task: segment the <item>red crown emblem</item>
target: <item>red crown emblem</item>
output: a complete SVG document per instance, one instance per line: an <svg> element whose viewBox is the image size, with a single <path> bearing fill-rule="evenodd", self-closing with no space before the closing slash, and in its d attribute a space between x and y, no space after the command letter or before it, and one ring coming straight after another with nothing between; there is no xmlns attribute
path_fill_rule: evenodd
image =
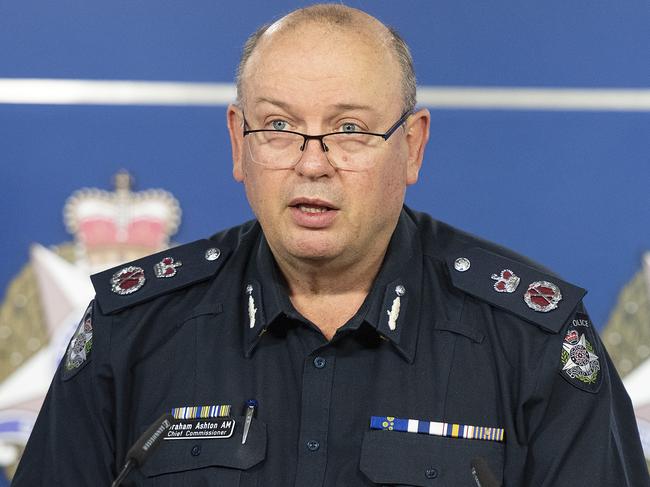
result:
<svg viewBox="0 0 650 487"><path fill-rule="evenodd" d="M126 172L122 171L115 176L115 192L87 188L75 192L68 199L64 208L64 219L68 231L74 235L82 257L87 258L91 268L98 269L108 267L116 263L130 260L168 248L170 237L176 233L180 222L181 210L177 200L167 191L156 189L137 192L131 192L132 177Z"/></svg>
<svg viewBox="0 0 650 487"><path fill-rule="evenodd" d="M573 344L577 343L579 339L579 338L578 334L576 330L570 330L566 335L564 340L568 343Z"/></svg>

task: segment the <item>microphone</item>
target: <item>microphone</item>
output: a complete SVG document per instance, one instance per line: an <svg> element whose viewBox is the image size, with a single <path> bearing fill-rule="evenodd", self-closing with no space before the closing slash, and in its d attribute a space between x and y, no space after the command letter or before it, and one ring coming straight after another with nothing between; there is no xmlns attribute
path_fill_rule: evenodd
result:
<svg viewBox="0 0 650 487"><path fill-rule="evenodd" d="M111 485L111 487L118 487L134 467L138 467L142 466L160 444L163 437L166 432L171 426L174 419L170 413L165 413L156 420L138 439L128 451L126 457L126 462L119 474Z"/></svg>
<svg viewBox="0 0 650 487"><path fill-rule="evenodd" d="M501 487L485 459L481 457L476 457L471 462L471 471L477 486L478 487Z"/></svg>

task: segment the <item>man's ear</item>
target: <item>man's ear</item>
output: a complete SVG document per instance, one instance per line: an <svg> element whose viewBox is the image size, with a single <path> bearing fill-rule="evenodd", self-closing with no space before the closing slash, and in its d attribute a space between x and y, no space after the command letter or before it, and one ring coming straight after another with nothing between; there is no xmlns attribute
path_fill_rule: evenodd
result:
<svg viewBox="0 0 650 487"><path fill-rule="evenodd" d="M242 182L244 178L243 163L243 152L244 148L243 131L243 114L240 108L234 104L230 104L227 109L227 123L231 144L233 164L233 176L236 181Z"/></svg>
<svg viewBox="0 0 650 487"><path fill-rule="evenodd" d="M406 129L407 135L406 137L409 153L407 165L407 184L411 185L417 182L419 173L423 160L425 147L429 139L430 119L430 113L428 109L420 109L408 118Z"/></svg>

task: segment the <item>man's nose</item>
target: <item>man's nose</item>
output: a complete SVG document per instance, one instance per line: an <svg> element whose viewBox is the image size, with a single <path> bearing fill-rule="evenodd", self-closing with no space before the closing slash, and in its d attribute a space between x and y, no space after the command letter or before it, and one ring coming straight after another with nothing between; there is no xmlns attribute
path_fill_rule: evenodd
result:
<svg viewBox="0 0 650 487"><path fill-rule="evenodd" d="M304 144L301 156L295 168L302 175L313 178L324 176L329 176L335 173L336 169L330 161L328 157L327 145L322 140L314 139L307 139Z"/></svg>

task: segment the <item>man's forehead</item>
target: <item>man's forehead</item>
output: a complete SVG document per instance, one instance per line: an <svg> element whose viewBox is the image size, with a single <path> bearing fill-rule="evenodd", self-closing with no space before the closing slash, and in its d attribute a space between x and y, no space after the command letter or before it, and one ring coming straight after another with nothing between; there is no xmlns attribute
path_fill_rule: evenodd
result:
<svg viewBox="0 0 650 487"><path fill-rule="evenodd" d="M380 39L365 32L349 28L330 30L329 26L316 24L286 31L277 31L260 43L249 60L242 80L246 86L249 102L257 99L264 101L270 99L279 100L278 91L313 89L324 99L331 93L338 96L347 91L376 91L381 87L397 87L401 79L401 72L398 64L388 49L379 44ZM353 97L335 100L342 104L369 106L374 104L367 94L363 97Z"/></svg>
<svg viewBox="0 0 650 487"><path fill-rule="evenodd" d="M257 105L267 105L279 107L288 110L292 109L292 103L290 99L285 100L281 97L257 96L253 96L252 102ZM367 111L374 110L374 105L361 103L349 102L336 102L331 105L331 108L342 111L350 110Z"/></svg>
<svg viewBox="0 0 650 487"><path fill-rule="evenodd" d="M372 62L378 67L396 61L391 46L392 35L386 26L364 12L344 7L346 21L334 22L330 19L323 19L299 16L299 10L274 23L261 34L244 67L242 75L254 76L262 64L268 70L281 63L283 58L289 57L299 63L306 58L316 58L325 66L334 57L345 60L357 59L361 61Z"/></svg>
<svg viewBox="0 0 650 487"><path fill-rule="evenodd" d="M401 95L398 82L386 83L381 73L365 73L361 75L350 69L341 70L337 77L323 78L314 77L305 78L281 69L272 71L263 69L255 70L256 75L247 85L244 103L247 112L261 114L281 110L292 116L300 117L309 115L334 116L343 112L370 115L384 112L394 104L401 105Z"/></svg>
<svg viewBox="0 0 650 487"><path fill-rule="evenodd" d="M297 102L293 96L281 93L277 93L269 96L258 95L254 92L248 101L247 108L248 113L264 115L264 113L277 111L278 108L286 113L299 117L306 115L314 115L319 114L326 118L335 116L346 113L349 114L353 113L364 116L375 117L381 115L383 112L377 104L365 103L361 101L353 93L350 97L350 101L345 101L335 100L330 103L324 102L314 97L314 103L304 106Z"/></svg>

